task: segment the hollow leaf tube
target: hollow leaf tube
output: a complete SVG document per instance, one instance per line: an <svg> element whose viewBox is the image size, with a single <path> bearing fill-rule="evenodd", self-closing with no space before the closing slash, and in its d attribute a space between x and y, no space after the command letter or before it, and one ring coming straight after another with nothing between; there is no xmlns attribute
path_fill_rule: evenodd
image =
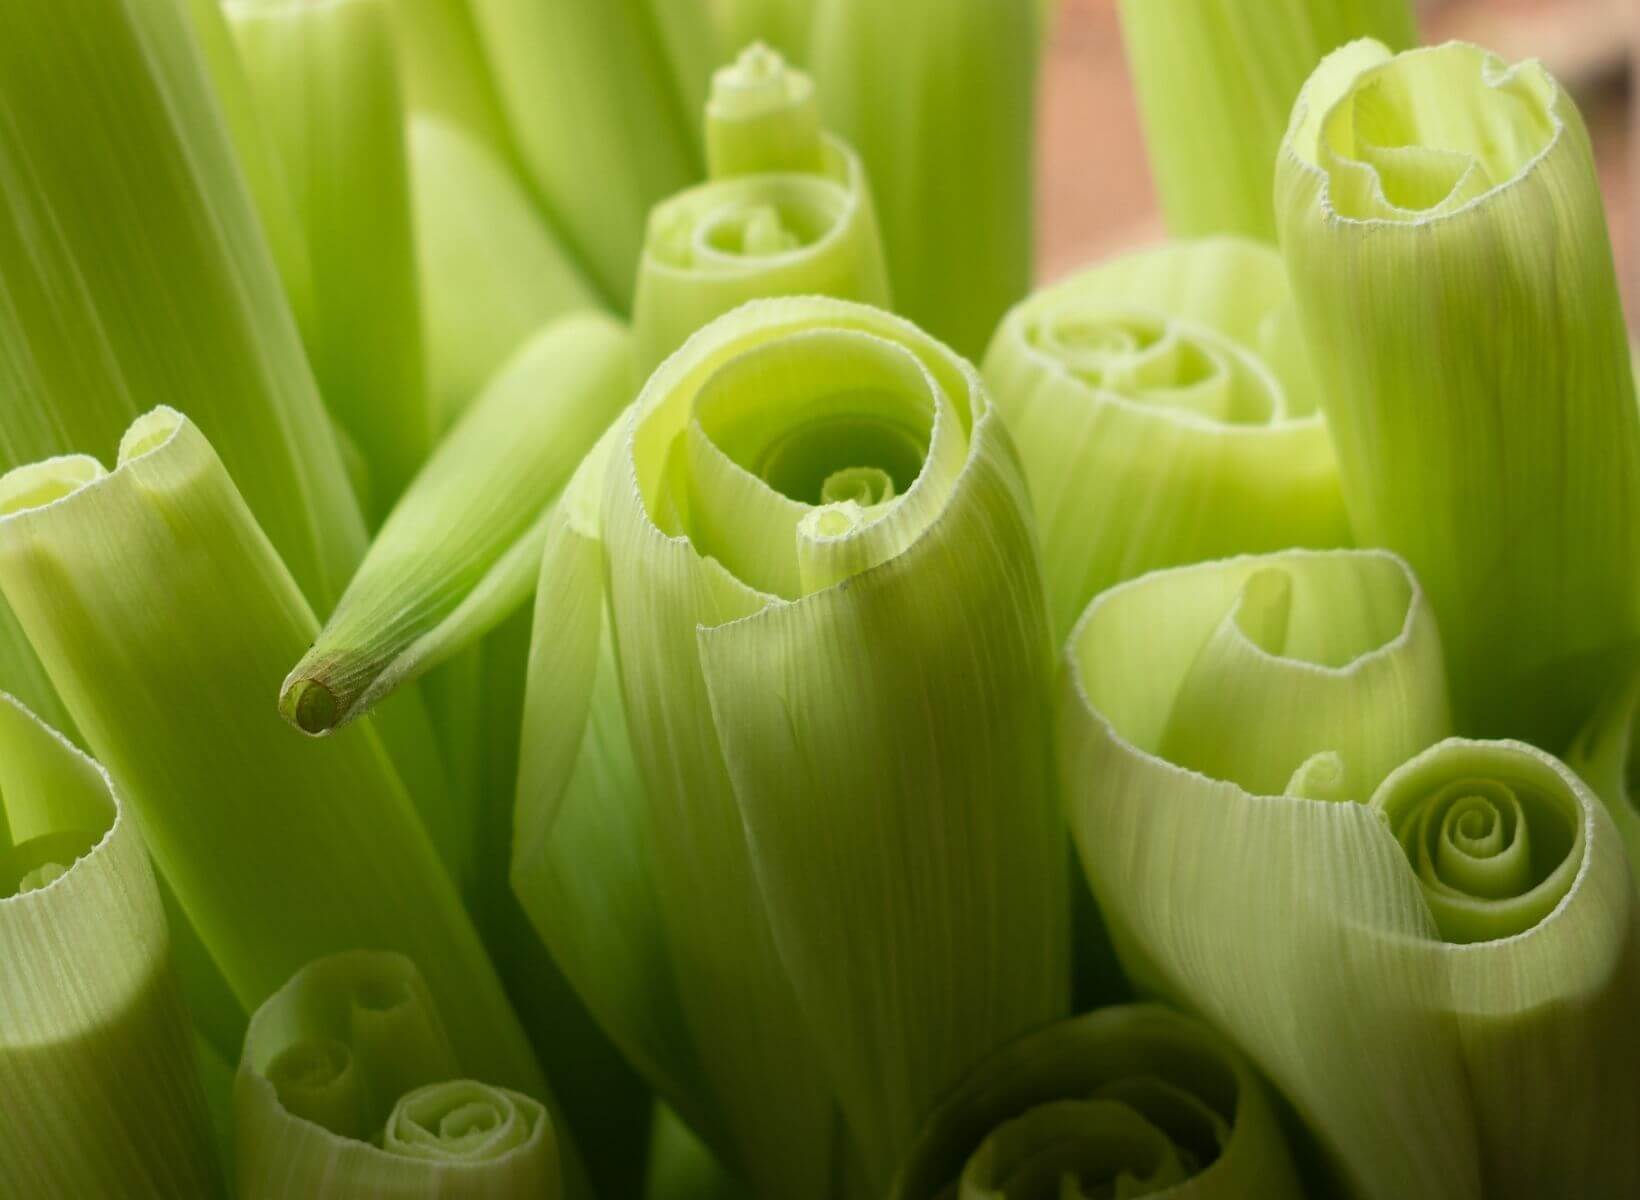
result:
<svg viewBox="0 0 1640 1200"><path fill-rule="evenodd" d="M984 360L984 375L1019 447L1043 539L1045 574L1056 631L1064 635L1093 595L1116 583L1155 568L1292 546L1331 547L1350 542L1333 449L1318 406L1320 390L1303 351L1279 253L1242 238L1209 238L1132 254L1098 265L1036 294L1012 310L997 331Z"/></svg>
<svg viewBox="0 0 1640 1200"><path fill-rule="evenodd" d="M650 214L634 302L634 327L641 369L645 375L699 327L748 299L816 293L888 307L889 289L870 191L859 156L846 144L822 131L812 80L759 43L714 75L706 112L706 143L710 182L662 201Z"/></svg>
<svg viewBox="0 0 1640 1200"><path fill-rule="evenodd" d="M10 696L0 692L0 1090L0 1191L45 1200L107 1195L153 1198L224 1195L194 1060L193 1040L174 978L165 916L139 831L107 774Z"/></svg>
<svg viewBox="0 0 1640 1200"><path fill-rule="evenodd" d="M461 1077L461 1064L446 1034L443 1019L417 967L402 954L353 950L321 958L299 970L252 1015L234 1086L238 1189L244 1200L338 1200L365 1195L391 1200L438 1197L442 1200L557 1200L562 1194L553 1120L539 1101L519 1092Z"/></svg>
<svg viewBox="0 0 1640 1200"><path fill-rule="evenodd" d="M1415 567L1443 624L1458 725L1464 732L1524 737L1540 745L1563 747L1604 692L1640 627L1640 418L1599 191L1586 134L1573 103L1539 63L1508 66L1479 48L1458 43L1397 54L1365 40L1340 49L1318 66L1299 98L1279 160L1276 192L1283 248L1339 457L1345 501L1359 541L1395 548Z"/></svg>

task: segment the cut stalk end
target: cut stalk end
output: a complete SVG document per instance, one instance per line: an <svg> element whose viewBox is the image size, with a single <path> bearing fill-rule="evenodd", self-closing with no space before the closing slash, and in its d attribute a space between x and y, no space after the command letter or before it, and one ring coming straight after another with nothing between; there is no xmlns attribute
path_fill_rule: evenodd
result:
<svg viewBox="0 0 1640 1200"><path fill-rule="evenodd" d="M303 678L289 682L281 692L279 704L281 715L298 729L311 736L320 736L330 732L339 724L340 708L335 696L325 685L315 680Z"/></svg>

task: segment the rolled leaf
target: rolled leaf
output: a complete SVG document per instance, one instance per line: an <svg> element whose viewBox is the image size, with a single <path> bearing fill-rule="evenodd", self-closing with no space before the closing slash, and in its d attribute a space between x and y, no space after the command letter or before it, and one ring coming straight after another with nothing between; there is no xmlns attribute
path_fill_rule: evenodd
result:
<svg viewBox="0 0 1640 1200"><path fill-rule="evenodd" d="M526 170L554 225L565 237L603 296L624 312L630 307L646 215L651 206L699 178L700 154L693 129L715 47L689 43L707 28L690 7L657 0L562 0L548 5L529 0L469 0L508 123Z"/></svg>
<svg viewBox="0 0 1640 1200"><path fill-rule="evenodd" d="M896 1181L890 1200L934 1200L948 1196L1059 1195L1068 1197L1161 1195L1196 1198L1293 1198L1303 1194L1267 1089L1242 1056L1206 1027L1157 1004L1110 1007L1029 1033L990 1056L956 1088L929 1118Z"/></svg>
<svg viewBox="0 0 1640 1200"><path fill-rule="evenodd" d="M126 0L29 0L0 10L0 106L9 114L0 144L0 268L9 301L0 311L0 392L7 396L6 420L0 423L0 467L80 451L111 459L129 422L161 402L186 412L215 442L262 526L312 604L328 610L363 552L364 526L285 300L181 6Z"/></svg>
<svg viewBox="0 0 1640 1200"><path fill-rule="evenodd" d="M221 1196L223 1192L194 1061L193 1043L173 975L165 916L139 832L106 773L10 696L0 692L0 1093L0 1191L9 1196L69 1200L90 1196L154 1197Z"/></svg>
<svg viewBox="0 0 1640 1200"><path fill-rule="evenodd" d="M1213 238L1134 253L1097 266L1037 294L1014 309L999 328L984 361L984 375L1019 447L1043 539L1046 581L1057 632L1065 634L1092 596L1115 583L1156 568L1290 546L1330 547L1350 541L1333 452L1318 406L1320 391L1304 356L1279 253L1242 238Z"/></svg>
<svg viewBox="0 0 1640 1200"><path fill-rule="evenodd" d="M1293 552L1159 572L1113 588L1095 600L1071 639L1062 713L1062 761L1075 840L1125 966L1142 988L1189 1005L1235 1039L1291 1102L1322 1146L1337 1177L1327 1193L1371 1197L1611 1195L1631 1165L1627 1142L1608 1159L1595 1145L1617 1143L1633 1109L1631 1042L1612 1021L1634 1002L1634 898L1611 823L1567 768L1520 743L1439 742L1447 721L1438 639L1428 606L1403 563L1382 551ZM1609 1070L1595 1046L1612 1046Z"/></svg>
<svg viewBox="0 0 1640 1200"><path fill-rule="evenodd" d="M751 303L707 326L653 376L608 454L600 527L567 522L556 552L575 565L573 592L537 604L575 617L537 630L532 684L554 660L581 688L555 705L532 697L526 740L552 739L524 760L519 809L536 845L594 833L583 811L602 795L599 837L626 819L641 831L617 843L641 858L614 899L631 909L630 944L660 941L671 977L640 989L640 957L625 946L603 977L627 981L629 1009L599 1012L627 1045L681 1019L688 1039L656 1059L683 1096L680 1112L722 1122L701 1131L759 1194L829 1195L835 1094L853 1144L838 1152L880 1190L931 1103L991 1046L1066 1009L1068 888L1044 738L1048 633L1026 498L1013 450L972 367L906 322L857 304L811 298ZM630 750L597 692L609 635ZM533 714L563 714L551 736ZM607 627L597 584L608 573ZM514 880L532 868L521 844ZM623 768L643 784L629 799Z"/></svg>
<svg viewBox="0 0 1640 1200"><path fill-rule="evenodd" d="M318 632L312 612L198 428L171 410L159 409L132 425L112 474L88 458L59 459L16 470L0 481L0 583L81 732L135 808L157 866L245 1011L253 1010L299 966L320 954L364 945L399 949L425 964L430 988L443 1006L471 1015L452 1035L463 1063L486 1077L545 1097L534 1059L434 849L372 727L316 745L294 737L268 701L287 665Z"/></svg>
<svg viewBox="0 0 1640 1200"><path fill-rule="evenodd" d="M390 515L330 620L283 682L279 708L289 721L310 734L325 733L363 714L376 702L492 627L527 598L538 568L547 508L589 447L629 399L632 371L630 342L624 328L608 317L589 314L566 318L539 333L496 377L452 431Z"/></svg>
<svg viewBox="0 0 1640 1200"><path fill-rule="evenodd" d="M714 75L706 110L706 145L711 182L667 199L651 212L637 282L633 319L641 367L645 375L699 327L747 300L781 295L820 294L887 306L889 290L869 187L858 155L845 143L822 132L812 80L759 43Z"/></svg>
<svg viewBox="0 0 1640 1200"><path fill-rule="evenodd" d="M1418 43L1411 0L1281 0L1251 4L1235 0L1121 0L1119 7L1123 43L1136 91L1153 178L1168 230L1175 238L1233 233L1274 243L1276 234L1272 189L1273 168L1293 103L1313 68L1328 52L1354 39L1373 36L1400 51Z"/></svg>
<svg viewBox="0 0 1640 1200"><path fill-rule="evenodd" d="M1627 676L1612 688L1572 743L1565 759L1601 800L1622 837L1632 867L1640 880L1640 756L1634 749L1640 730L1640 670L1631 670Z"/></svg>
<svg viewBox="0 0 1640 1200"><path fill-rule="evenodd" d="M238 1190L244 1200L339 1200L366 1195L384 1200L436 1197L442 1200L555 1200L562 1195L553 1120L537 1100L518 1092L459 1077L461 1068L427 984L411 959L392 952L353 951L320 958L303 968L258 1008L250 1023L234 1087Z"/></svg>
<svg viewBox="0 0 1640 1200"><path fill-rule="evenodd" d="M969 358L978 358L1002 316L1031 287L1034 103L1040 41L1038 5L987 0L815 0L811 64L828 126L859 151L873 188L897 309Z"/></svg>
<svg viewBox="0 0 1640 1200"><path fill-rule="evenodd" d="M522 186L495 152L467 131L439 117L416 115L409 121L408 136L429 389L439 429L451 426L496 370L540 327L574 310L597 308L596 296L551 230L545 225Z"/></svg>
<svg viewBox="0 0 1640 1200"><path fill-rule="evenodd" d="M1537 62L1508 67L1477 47L1455 44L1396 55L1368 40L1340 49L1317 69L1298 100L1279 164L1277 190L1283 249L1318 374L1329 382L1322 399L1338 450L1345 498L1359 540L1394 548L1416 568L1442 621L1459 726L1466 731L1524 736L1540 745L1564 746L1615 675L1624 649L1640 633L1640 419L1599 192L1585 131L1573 103Z"/></svg>
<svg viewBox="0 0 1640 1200"><path fill-rule="evenodd" d="M257 108L271 136L280 170L305 240L315 316L305 340L323 398L369 466L375 516L385 514L429 451L434 430L423 374L414 240L403 127L404 117L391 24L379 0L340 0L318 5L281 0L227 0L225 7Z"/></svg>

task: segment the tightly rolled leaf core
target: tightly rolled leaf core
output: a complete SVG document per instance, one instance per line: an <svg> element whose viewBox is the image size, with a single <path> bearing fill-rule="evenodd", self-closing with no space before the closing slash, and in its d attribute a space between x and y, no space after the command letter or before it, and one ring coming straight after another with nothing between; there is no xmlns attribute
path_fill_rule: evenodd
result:
<svg viewBox="0 0 1640 1200"><path fill-rule="evenodd" d="M651 211L638 277L633 319L641 364L646 373L704 323L747 300L787 294L822 294L887 306L888 284L871 197L859 156L842 141L823 132L810 77L787 66L777 53L758 43L714 75L705 117L710 182L672 197Z"/></svg>
<svg viewBox="0 0 1640 1200"><path fill-rule="evenodd" d="M429 991L410 960L393 953L356 951L315 960L265 1003L251 1020L235 1090L240 1191L246 1197L299 1196L557 1196L559 1185L556 1145L550 1118L539 1101L506 1089L463 1078Z"/></svg>
<svg viewBox="0 0 1640 1200"><path fill-rule="evenodd" d="M1448 942L1465 943L1505 938L1527 931L1546 918L1569 893L1585 860L1587 836L1582 808L1569 786L1531 757L1512 753L1506 746L1454 743L1392 775L1372 801L1386 817L1414 870L1441 936Z"/></svg>
<svg viewBox="0 0 1640 1200"><path fill-rule="evenodd" d="M1161 1194L1188 1187L1191 1196L1285 1198L1301 1195L1294 1169L1264 1086L1243 1059L1203 1026L1160 1006L1138 1005L1107 1009L1044 1028L1010 1044L976 1069L929 1118L891 1193L893 1200L1091 1200Z"/></svg>
<svg viewBox="0 0 1640 1200"><path fill-rule="evenodd" d="M985 376L1019 444L1043 538L1047 580L1056 628L1065 633L1090 598L1114 583L1157 567L1290 546L1334 546L1350 540L1332 451L1301 346L1279 255L1267 247L1231 237L1176 244L1116 259L1039 293L1015 308L999 329L985 358Z"/></svg>

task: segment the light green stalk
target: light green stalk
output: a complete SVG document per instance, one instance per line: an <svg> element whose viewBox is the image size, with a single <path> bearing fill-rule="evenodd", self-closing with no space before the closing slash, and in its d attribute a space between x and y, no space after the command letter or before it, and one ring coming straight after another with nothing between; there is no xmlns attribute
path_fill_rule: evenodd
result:
<svg viewBox="0 0 1640 1200"><path fill-rule="evenodd" d="M1640 735L1640 670L1631 669L1627 677L1614 685L1571 744L1565 761L1585 780L1605 806L1624 841L1631 866L1640 882L1640 755L1634 746Z"/></svg>
<svg viewBox="0 0 1640 1200"><path fill-rule="evenodd" d="M1411 0L1121 0L1119 7L1124 45L1137 94L1156 191L1169 232L1179 238L1230 232L1274 243L1276 234L1272 189L1274 165L1292 106L1310 72L1328 52L1356 38L1374 37L1399 50L1418 44Z"/></svg>
<svg viewBox="0 0 1640 1200"><path fill-rule="evenodd" d="M710 182L667 199L651 212L637 282L633 316L640 366L645 375L703 325L749 299L816 293L888 307L889 287L869 187L857 153L822 130L812 81L759 43L714 75L706 110L705 135Z"/></svg>
<svg viewBox="0 0 1640 1200"><path fill-rule="evenodd" d="M452 425L498 368L537 330L572 311L599 307L595 296L504 161L480 140L440 117L416 115L409 120L408 135L429 388L439 429Z"/></svg>
<svg viewBox="0 0 1640 1200"><path fill-rule="evenodd" d="M286 718L309 734L325 733L365 713L382 698L483 634L528 598L538 567L548 508L582 457L630 397L632 373L630 340L624 328L610 318L588 314L565 318L542 331L503 369L445 439L385 523L332 617L283 682L279 705Z"/></svg>
<svg viewBox="0 0 1640 1200"><path fill-rule="evenodd" d="M643 1200L747 1200L744 1188L727 1173L710 1151L669 1107L657 1101L648 1151Z"/></svg>
<svg viewBox="0 0 1640 1200"><path fill-rule="evenodd" d="M1160 567L1291 546L1336 547L1350 541L1335 458L1318 405L1320 390L1303 355L1280 255L1272 249L1237 237L1174 244L1113 259L1039 293L1015 308L999 328L984 361L984 374L1020 450L1044 543L1045 574L1056 631L1063 637L1091 597L1114 583Z"/></svg>
<svg viewBox="0 0 1640 1200"><path fill-rule="evenodd" d="M953 1091L929 1118L896 1181L890 1200L988 1199L1053 1194L1066 1200L1160 1195L1186 1200L1297 1200L1303 1194L1266 1086L1242 1056L1206 1027L1157 1004L1110 1007L1033 1031L990 1056Z"/></svg>
<svg viewBox="0 0 1640 1200"><path fill-rule="evenodd" d="M92 1195L142 1198L211 1197L223 1195L184 1011L172 975L165 917L140 835L107 774L10 696L0 692L0 1095L0 1194L33 1200L81 1200Z"/></svg>
<svg viewBox="0 0 1640 1200"><path fill-rule="evenodd" d="M202 434L180 414L160 408L131 426L112 474L82 455L20 468L0 480L0 583L89 746L109 768L138 814L155 861L243 1009L252 1010L302 964L319 954L362 946L398 948L423 963L442 1006L471 1014L454 1036L463 1063L501 1082L545 1096L532 1056L444 869L372 727L317 745L295 738L268 702L286 665L314 638L318 622Z"/></svg>
<svg viewBox="0 0 1640 1200"><path fill-rule="evenodd" d="M6 396L6 419L0 423L0 467L78 450L111 458L125 428L137 415L162 402L185 412L214 440L253 511L313 605L325 611L335 601L364 548L364 528L285 299L181 7L133 0L29 0L0 7L0 108L8 114L0 143L0 269L9 302L0 310L0 393Z"/></svg>
<svg viewBox="0 0 1640 1200"><path fill-rule="evenodd" d="M561 502L542 558L513 877L526 908L594 1011L675 1106L760 1194L830 1195L832 1171L854 1156L873 1191L884 1187L928 1106L991 1046L1067 1008L1067 886L1044 735L1049 636L1023 482L1007 437L972 367L906 322L858 304L807 298L753 302L707 326L652 376L631 416L599 446ZM833 1095L850 1143L834 1151Z"/></svg>
<svg viewBox="0 0 1640 1200"><path fill-rule="evenodd" d="M510 172L517 160L478 36L469 0L390 0L385 11L391 23L405 105L414 116L432 118L456 129L479 144L485 154L496 158Z"/></svg>
<svg viewBox="0 0 1640 1200"><path fill-rule="evenodd" d="M1572 101L1535 61L1509 68L1480 49L1458 43L1396 55L1366 40L1337 51L1317 69L1299 99L1279 164L1277 194L1283 246L1339 455L1345 499L1359 540L1395 548L1417 568L1444 627L1459 725L1469 731L1523 735L1542 745L1563 746L1618 670L1621 650L1640 635L1640 420L1599 191L1586 135Z"/></svg>
<svg viewBox="0 0 1640 1200"><path fill-rule="evenodd" d="M811 65L828 125L859 151L872 185L898 309L969 358L978 358L1005 311L1028 292L1031 280L1034 125L1034 96L1041 39L1037 4L975 0L815 0Z"/></svg>
<svg viewBox="0 0 1640 1200"><path fill-rule="evenodd" d="M1292 552L1153 573L1097 597L1071 638L1061 718L1062 761L1073 833L1125 966L1140 988L1186 1003L1235 1039L1299 1112L1338 1176L1327 1194L1404 1199L1618 1194L1636 1169L1634 1143L1620 1132L1636 1120L1636 1045L1626 1028L1640 989L1635 899L1614 826L1568 768L1522 743L1439 742L1447 722L1439 642L1428 606L1403 563L1383 551Z"/></svg>
<svg viewBox="0 0 1640 1200"><path fill-rule="evenodd" d="M352 951L314 960L265 1001L251 1019L234 1087L238 1190L243 1200L346 1200L365 1195L383 1200L558 1200L562 1193L553 1120L538 1101L518 1092L459 1077L462 1067L422 974L410 959L395 953Z"/></svg>
<svg viewBox="0 0 1640 1200"><path fill-rule="evenodd" d="M293 0L227 0L226 10L258 111L267 130L306 244L314 313L305 340L324 401L357 446L369 468L375 518L387 512L430 448L434 430L423 375L415 254L401 102L392 28L379 0L327 0L319 5Z"/></svg>
<svg viewBox="0 0 1640 1200"><path fill-rule="evenodd" d="M707 23L688 6L661 0L561 0L547 5L530 0L469 0L506 117L526 170L549 215L605 296L620 310L629 310L645 218L650 207L700 176L700 156L691 114L700 111L707 73L716 54Z"/></svg>

